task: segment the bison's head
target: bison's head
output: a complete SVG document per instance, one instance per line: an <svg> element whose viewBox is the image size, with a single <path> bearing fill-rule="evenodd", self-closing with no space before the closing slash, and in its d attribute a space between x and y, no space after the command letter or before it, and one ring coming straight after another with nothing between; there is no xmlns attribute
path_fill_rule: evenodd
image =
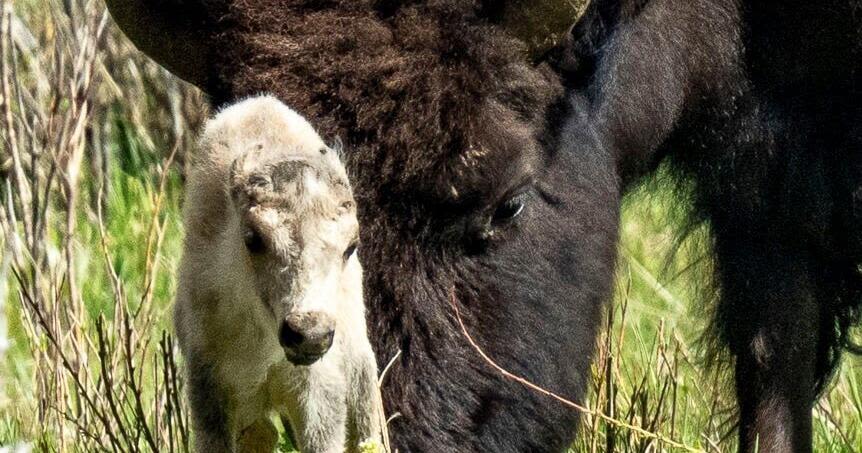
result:
<svg viewBox="0 0 862 453"><path fill-rule="evenodd" d="M612 159L600 148L568 98L557 73L541 57L576 18L570 1L376 0L112 0L112 12L139 47L179 75L205 89L217 105L260 92L271 92L308 117L326 135L345 138L348 165L358 204L370 334L381 364L403 351L382 389L388 410L402 414L389 428L400 451L560 451L573 436L577 413L504 378L481 358L462 334L450 303L458 304L468 331L485 352L511 371L576 400L582 396L602 300L607 298L615 251L618 193Z"/></svg>

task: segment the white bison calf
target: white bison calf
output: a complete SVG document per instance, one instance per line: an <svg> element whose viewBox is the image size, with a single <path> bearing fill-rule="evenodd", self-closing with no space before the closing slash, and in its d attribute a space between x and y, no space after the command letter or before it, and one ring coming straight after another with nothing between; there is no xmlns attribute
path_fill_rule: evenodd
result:
<svg viewBox="0 0 862 453"><path fill-rule="evenodd" d="M187 237L181 264L175 314L176 331L185 357L196 452L273 452L278 436L270 418L277 413L288 420L301 450L305 453L356 450L361 441L379 438L381 415L376 382L376 363L366 335L360 264L355 254L358 227L351 190L338 153L328 148L304 118L269 96L246 100L224 110L207 124L190 172L184 216Z"/></svg>

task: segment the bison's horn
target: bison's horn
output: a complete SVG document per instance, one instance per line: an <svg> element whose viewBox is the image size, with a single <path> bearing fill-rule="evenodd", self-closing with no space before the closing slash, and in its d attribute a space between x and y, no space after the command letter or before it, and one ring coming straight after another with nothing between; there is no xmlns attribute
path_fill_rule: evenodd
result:
<svg viewBox="0 0 862 453"><path fill-rule="evenodd" d="M106 0L107 7L117 24L138 48L175 75L202 88L206 88L208 75L208 36L205 32L205 19L200 10L200 5L194 6L194 2L186 0Z"/></svg>
<svg viewBox="0 0 862 453"><path fill-rule="evenodd" d="M502 19L502 25L511 33L526 42L533 57L543 54L561 40L569 29L577 20L587 5L588 0L509 0L503 2Z"/></svg>

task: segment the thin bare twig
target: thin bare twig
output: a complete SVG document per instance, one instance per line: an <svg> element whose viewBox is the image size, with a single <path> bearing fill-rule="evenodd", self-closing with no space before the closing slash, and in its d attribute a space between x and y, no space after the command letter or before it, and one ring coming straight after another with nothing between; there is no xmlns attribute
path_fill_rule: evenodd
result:
<svg viewBox="0 0 862 453"><path fill-rule="evenodd" d="M483 351L469 333L461 316L453 289L450 295L450 305L453 310L462 333L472 347L486 363L506 378L516 382L534 391L549 397L582 413L601 418L609 423L636 433L643 437L655 440L669 446L691 452L704 452L704 450L692 447L667 438L661 435L613 418L601 412L595 411L574 402L540 386L522 377L510 372L498 364Z"/></svg>

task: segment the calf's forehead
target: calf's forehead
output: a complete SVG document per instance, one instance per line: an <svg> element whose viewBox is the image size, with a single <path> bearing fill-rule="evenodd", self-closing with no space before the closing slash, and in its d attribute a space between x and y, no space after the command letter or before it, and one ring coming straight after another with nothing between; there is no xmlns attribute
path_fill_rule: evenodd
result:
<svg viewBox="0 0 862 453"><path fill-rule="evenodd" d="M306 159L282 160L267 169L274 190L278 193L294 193L296 198L303 199L313 199L320 198L324 201L329 198L334 202L343 202L345 198L350 198L350 189L343 169L329 165L329 163L318 158L317 161Z"/></svg>

